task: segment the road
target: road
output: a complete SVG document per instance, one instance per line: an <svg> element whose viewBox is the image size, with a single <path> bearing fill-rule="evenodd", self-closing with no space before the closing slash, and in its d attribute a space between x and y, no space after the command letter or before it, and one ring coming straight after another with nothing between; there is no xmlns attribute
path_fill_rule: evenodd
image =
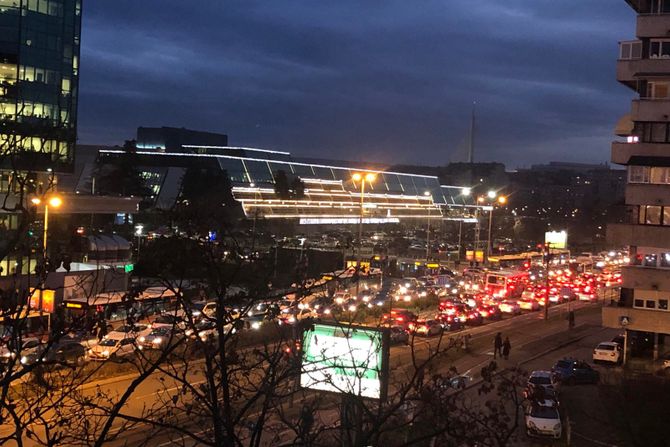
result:
<svg viewBox="0 0 670 447"><path fill-rule="evenodd" d="M493 337L497 331L510 338L512 348L511 359L500 361L501 366L521 365L526 369L551 367L554 359L565 354L578 354L584 358L589 358L592 347L599 341L611 338L608 334L601 334L599 304L571 303L577 314L576 327L569 331L566 316L567 304L550 308L550 319L544 322L541 312L530 313L458 332L459 336L468 333L472 335L469 353L450 351L446 360L436 367L434 372L445 371L453 366L460 372L472 378L471 383L476 383L480 377L479 370L493 359ZM137 386L127 403L122 410L125 415L140 416L144 410L165 401L181 391L183 386L163 374L155 373ZM113 399L128 390L137 375L128 375L85 385L83 390L84 396L93 396L100 393ZM136 445L146 438L149 428L141 424L131 428L116 422L109 433L119 437L105 445L113 446ZM392 377L399 377L411 363L412 346L396 346L391 348L390 365ZM157 446L173 445L180 435L165 430L153 438L150 445ZM417 338L413 342L415 357L438 344L438 338ZM198 369L191 369L186 375L187 380L193 387L205 382L205 378ZM338 411L326 408L318 418L326 423L337 422ZM193 432L202 434L203 430L194 428ZM265 445L270 445L277 442L274 438ZM287 441L291 439L292 433L286 433ZM575 346L580 346L580 352L573 351ZM579 338L589 342L578 342ZM445 337L453 336L449 332ZM447 340L442 339L443 346ZM551 353L543 354L553 349Z"/></svg>

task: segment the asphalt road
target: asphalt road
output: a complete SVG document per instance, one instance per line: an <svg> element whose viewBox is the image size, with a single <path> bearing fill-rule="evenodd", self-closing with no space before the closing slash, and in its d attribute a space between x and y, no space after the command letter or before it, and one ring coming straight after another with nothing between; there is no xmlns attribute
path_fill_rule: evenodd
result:
<svg viewBox="0 0 670 447"><path fill-rule="evenodd" d="M462 331L458 335L468 333L472 335L470 353L450 351L447 357L434 372L445 371L454 365L459 372L472 378L471 383L479 381L479 370L492 360L494 334L500 332L511 339L512 352L509 360L501 361L501 365L522 364L526 369L538 368L545 369L551 367L555 359L572 353L589 359L591 350L597 342L611 338L600 329L600 305L578 302L569 304L577 311L576 328L568 331L567 314L567 304L550 308L550 319L544 322L541 312L530 313ZM155 373L136 388L122 411L127 415L140 416L145 409L157 405L181 391L182 386L163 374ZM83 393L91 396L98 393L114 398L121 395L129 388L136 376L128 375L85 385ZM115 422L110 433L118 438L105 445L116 446L135 445L146 438L149 428L141 424L132 427ZM391 349L390 365L392 377L398 377L411 364L412 350L411 346L396 346ZM175 441L184 441L179 434L170 433L165 430L151 439L150 445L157 446L177 445ZM415 356L437 345L439 337L425 338L416 337L413 342ZM196 369L191 369L186 376L191 385L204 384L205 377ZM318 418L325 423L336 422L339 414L334 409L325 409ZM586 342L567 342L576 337L594 337ZM192 428L195 433L205 433L206 427ZM447 339L457 333L445 333ZM446 347L448 340L443 339L441 343ZM286 433L288 442L293 433ZM565 347L558 347L563 343L568 343ZM10 429L5 426L0 431ZM29 441L23 445L31 445Z"/></svg>

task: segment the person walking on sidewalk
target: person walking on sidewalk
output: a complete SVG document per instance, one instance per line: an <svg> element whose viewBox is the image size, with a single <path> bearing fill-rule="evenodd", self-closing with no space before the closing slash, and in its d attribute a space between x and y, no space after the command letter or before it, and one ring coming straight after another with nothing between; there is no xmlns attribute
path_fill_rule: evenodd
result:
<svg viewBox="0 0 670 447"><path fill-rule="evenodd" d="M502 351L501 351L503 343L502 337L500 332L498 332L494 340L494 358L495 360L499 354L502 358Z"/></svg>
<svg viewBox="0 0 670 447"><path fill-rule="evenodd" d="M506 337L503 344L502 349L502 354L505 360L506 359L507 360L508 359L511 347L511 345L508 337Z"/></svg>

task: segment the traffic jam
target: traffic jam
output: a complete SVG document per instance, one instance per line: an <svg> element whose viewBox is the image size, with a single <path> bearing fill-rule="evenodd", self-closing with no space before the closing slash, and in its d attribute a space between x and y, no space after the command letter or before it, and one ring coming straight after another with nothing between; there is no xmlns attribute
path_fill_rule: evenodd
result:
<svg viewBox="0 0 670 447"><path fill-rule="evenodd" d="M446 331L454 331L530 312L543 310L548 302L549 306L575 301L596 302L599 298L599 292L605 288L618 287L622 281L620 267L624 260L623 254L611 252L607 255L595 257L588 263L568 259L555 261L547 267L540 262L526 261L516 269L504 269L498 270L475 268L465 268L462 273L390 280L391 284L386 286L386 291L377 295L372 302L391 310L382 315L382 325L395 327L395 333L402 329L409 335L431 336ZM428 296L438 297L437 311L432 319L419 318L412 309L418 308L421 300ZM406 337L392 335L392 340L403 341ZM347 304L351 311L356 305ZM429 310L420 313L425 315Z"/></svg>

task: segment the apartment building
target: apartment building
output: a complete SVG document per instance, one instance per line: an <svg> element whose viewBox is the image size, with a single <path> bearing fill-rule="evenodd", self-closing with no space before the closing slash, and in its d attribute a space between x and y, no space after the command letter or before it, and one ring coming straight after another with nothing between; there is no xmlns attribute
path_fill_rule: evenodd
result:
<svg viewBox="0 0 670 447"><path fill-rule="evenodd" d="M629 247L631 264L623 268L623 283L618 305L603 308L603 325L619 328L626 333L626 359L633 355L649 356L656 360L667 349L666 334L670 334L670 76L670 0L625 0L637 13L636 40L620 42L620 52L617 64L617 80L635 93L630 113L619 121L616 132L620 139L612 144L612 162L626 166L627 176L625 199L628 210L627 223L608 225L607 237L610 244ZM649 340L647 351L640 341L636 352L634 341Z"/></svg>

